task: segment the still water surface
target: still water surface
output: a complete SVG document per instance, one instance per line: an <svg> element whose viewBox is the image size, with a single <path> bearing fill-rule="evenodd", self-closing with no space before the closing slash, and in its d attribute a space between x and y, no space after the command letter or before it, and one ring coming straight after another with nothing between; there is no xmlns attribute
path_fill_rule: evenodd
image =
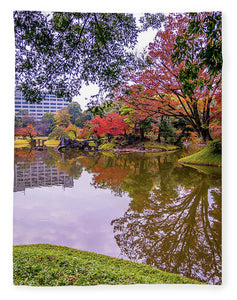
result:
<svg viewBox="0 0 237 300"><path fill-rule="evenodd" d="M183 166L176 161L185 153L181 151L170 153L133 153L125 154L81 152L73 151L63 154L51 150L40 152L24 149L19 149L15 151L14 206L14 244L47 243L61 245L141 262L169 272L176 273L212 284L221 284L221 168Z"/></svg>

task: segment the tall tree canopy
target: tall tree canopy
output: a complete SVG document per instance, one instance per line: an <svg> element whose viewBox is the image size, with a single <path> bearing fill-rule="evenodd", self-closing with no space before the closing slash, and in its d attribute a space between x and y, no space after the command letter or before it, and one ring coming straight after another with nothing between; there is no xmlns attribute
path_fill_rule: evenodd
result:
<svg viewBox="0 0 237 300"><path fill-rule="evenodd" d="M170 14L165 21L163 30L159 30L155 38L154 42L149 44L149 52L146 58L147 63L143 70L139 70L135 72L131 72L130 81L124 86L120 87L118 94L122 100L144 118L153 117L157 117L163 115L175 117L185 121L185 123L191 125L194 129L204 141L211 139L209 130L211 111L212 107L221 101L221 55L219 47L221 44L221 27L220 16L217 15L219 22L215 22L214 28L216 28L216 38L217 42L213 41L209 34L204 30L208 21L211 24L210 20L215 19L211 13L202 13L199 26L202 26L203 30L195 30L191 27L193 15L183 14ZM217 61L215 65L211 64L213 60Z"/></svg>
<svg viewBox="0 0 237 300"><path fill-rule="evenodd" d="M72 101L67 107L68 112L70 115L70 122L71 120L72 124L76 124L75 123L76 118L80 116L82 114L82 110L80 104L74 101Z"/></svg>
<svg viewBox="0 0 237 300"><path fill-rule="evenodd" d="M92 82L98 84L101 89L108 91L121 81L124 75L124 68L133 68L135 60L132 51L137 41L137 37L140 30L145 30L150 26L153 28L159 28L163 18L163 14L146 14L140 19L143 26L139 29L136 22L136 18L131 14L109 13L81 13L57 12L48 14L38 11L14 11L15 36L16 58L16 87L22 91L26 99L31 102L40 102L44 97L47 92L70 99L79 94L82 83L88 84Z"/></svg>

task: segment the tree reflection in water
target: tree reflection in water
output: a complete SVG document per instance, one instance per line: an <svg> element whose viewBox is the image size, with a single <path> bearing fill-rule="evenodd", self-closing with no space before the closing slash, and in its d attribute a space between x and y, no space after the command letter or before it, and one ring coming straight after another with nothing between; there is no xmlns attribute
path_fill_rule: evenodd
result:
<svg viewBox="0 0 237 300"><path fill-rule="evenodd" d="M216 179L210 177L204 174L199 174L200 180L195 186L187 189L182 185L177 186L176 192L173 194L179 193L179 197L169 197L172 195L163 192L161 185L153 190L143 210L138 212L131 207L122 217L112 221L114 228L115 238L120 248L122 253L130 259L142 262L164 270L168 272L177 273L213 284L221 284L221 196L220 189L216 187Z"/></svg>
<svg viewBox="0 0 237 300"><path fill-rule="evenodd" d="M177 159L175 154L164 155L154 154L128 154L117 157L115 155L99 156L92 164L91 159L83 160L85 166L94 173L92 183L95 187L110 189L117 195L127 194L131 197L130 207L123 217L118 218L112 221L116 241L123 255L132 260L139 261L169 272L177 273L213 284L221 284L221 176L213 173L210 167L201 172L190 167L185 167L176 163Z"/></svg>

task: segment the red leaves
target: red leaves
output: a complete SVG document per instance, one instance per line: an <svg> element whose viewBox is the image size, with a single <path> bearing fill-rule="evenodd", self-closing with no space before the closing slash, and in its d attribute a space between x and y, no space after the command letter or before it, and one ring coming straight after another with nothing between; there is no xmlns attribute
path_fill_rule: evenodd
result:
<svg viewBox="0 0 237 300"><path fill-rule="evenodd" d="M159 30L153 43L149 43L149 52L146 59L151 63L142 70L136 71L131 75L128 83L122 86L117 89L117 99L121 100L130 108L134 110L133 116L135 121L144 120L148 118L152 118L156 119L163 115L170 117L175 117L181 119L191 126L205 141L206 137L206 130L209 126L210 116L217 111L221 111L221 74L211 75L207 72L207 68L201 63L197 53L192 52L191 45L196 42L201 42L204 37L197 33L190 42L184 34L189 25L189 21L186 14L170 14L164 22L164 30ZM176 64L173 63L174 46L177 39L184 40L183 53L183 60ZM216 113L212 118L219 118L220 114Z"/></svg>
<svg viewBox="0 0 237 300"><path fill-rule="evenodd" d="M128 126L124 120L124 117L121 116L115 113L109 113L105 116L107 117L101 118L100 116L96 116L95 118L90 121L90 123L94 125L91 129L97 136L101 136L105 134L109 134L115 136L120 134L124 134L125 132L128 128Z"/></svg>
<svg viewBox="0 0 237 300"><path fill-rule="evenodd" d="M15 135L18 136L29 136L31 138L37 135L34 129L32 124L28 124L26 128L17 128L15 132Z"/></svg>

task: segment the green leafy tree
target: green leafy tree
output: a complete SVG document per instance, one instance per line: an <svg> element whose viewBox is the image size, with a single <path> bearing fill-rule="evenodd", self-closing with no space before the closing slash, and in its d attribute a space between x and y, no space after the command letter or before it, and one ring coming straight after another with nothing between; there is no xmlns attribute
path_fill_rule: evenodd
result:
<svg viewBox="0 0 237 300"><path fill-rule="evenodd" d="M70 103L67 107L68 112L70 115L70 120L72 124L75 124L76 118L82 114L82 110L80 104L74 101Z"/></svg>
<svg viewBox="0 0 237 300"><path fill-rule="evenodd" d="M198 68L203 66L207 67L210 75L218 75L222 70L222 16L221 12L211 12L209 13L189 13L189 24L183 34L177 38L174 47L173 59L174 63L179 64L184 60L186 60L184 71L184 75L186 75L187 81L190 74L196 75L198 71ZM197 54L198 61L193 61L190 55L193 51ZM197 40L196 38L198 35L203 37L202 40Z"/></svg>
<svg viewBox="0 0 237 300"><path fill-rule="evenodd" d="M52 132L50 133L49 138L50 139L59 139L63 136L67 138L69 138L69 135L68 134L63 127L59 126L56 126Z"/></svg>
<svg viewBox="0 0 237 300"><path fill-rule="evenodd" d="M173 127L176 131L175 138L175 142L174 140L175 145L183 147L183 140L185 139L189 139L189 138L194 131L193 128L185 123L184 120L175 118L173 118L171 116L170 121Z"/></svg>
<svg viewBox="0 0 237 300"><path fill-rule="evenodd" d="M82 83L88 84L92 82L99 85L103 90L109 90L123 80L124 72L125 68L132 68L135 64L135 56L130 50L134 48L140 30L146 30L148 27L159 28L163 19L163 14L153 14L150 18L150 14L146 14L141 21L144 27L139 29L137 25L135 16L132 14L118 13L89 13L55 12L48 15L39 11L14 11L14 19L16 54L16 85L23 93L27 101L34 102L40 102L44 97L47 92L69 99L79 94Z"/></svg>
<svg viewBox="0 0 237 300"><path fill-rule="evenodd" d="M42 117L42 122L46 122L53 123L54 121L54 114L50 112L46 112Z"/></svg>
<svg viewBox="0 0 237 300"><path fill-rule="evenodd" d="M174 137L175 135L174 130L168 118L164 118L163 115L160 120L157 123L159 127L159 131L157 140L159 141L157 142L161 142L161 138L162 136L167 143L169 139L172 143L174 141Z"/></svg>
<svg viewBox="0 0 237 300"><path fill-rule="evenodd" d="M41 122L41 124L47 124L45 125L49 126L49 130L48 134L55 128L56 124L55 117L54 119L54 114L50 112L46 112L42 117Z"/></svg>
<svg viewBox="0 0 237 300"><path fill-rule="evenodd" d="M126 105L124 105L120 110L122 116L126 116L125 120L134 131L135 129L135 134L136 132L136 127L140 128L139 129L140 137L141 141L145 139L145 133L149 132L152 128L152 118L151 118L147 116L141 116L132 108Z"/></svg>
<svg viewBox="0 0 237 300"><path fill-rule="evenodd" d="M86 111L84 112L76 118L75 123L75 125L81 128L84 127L84 123L87 121L90 121L91 120L93 116L91 112L90 111Z"/></svg>

